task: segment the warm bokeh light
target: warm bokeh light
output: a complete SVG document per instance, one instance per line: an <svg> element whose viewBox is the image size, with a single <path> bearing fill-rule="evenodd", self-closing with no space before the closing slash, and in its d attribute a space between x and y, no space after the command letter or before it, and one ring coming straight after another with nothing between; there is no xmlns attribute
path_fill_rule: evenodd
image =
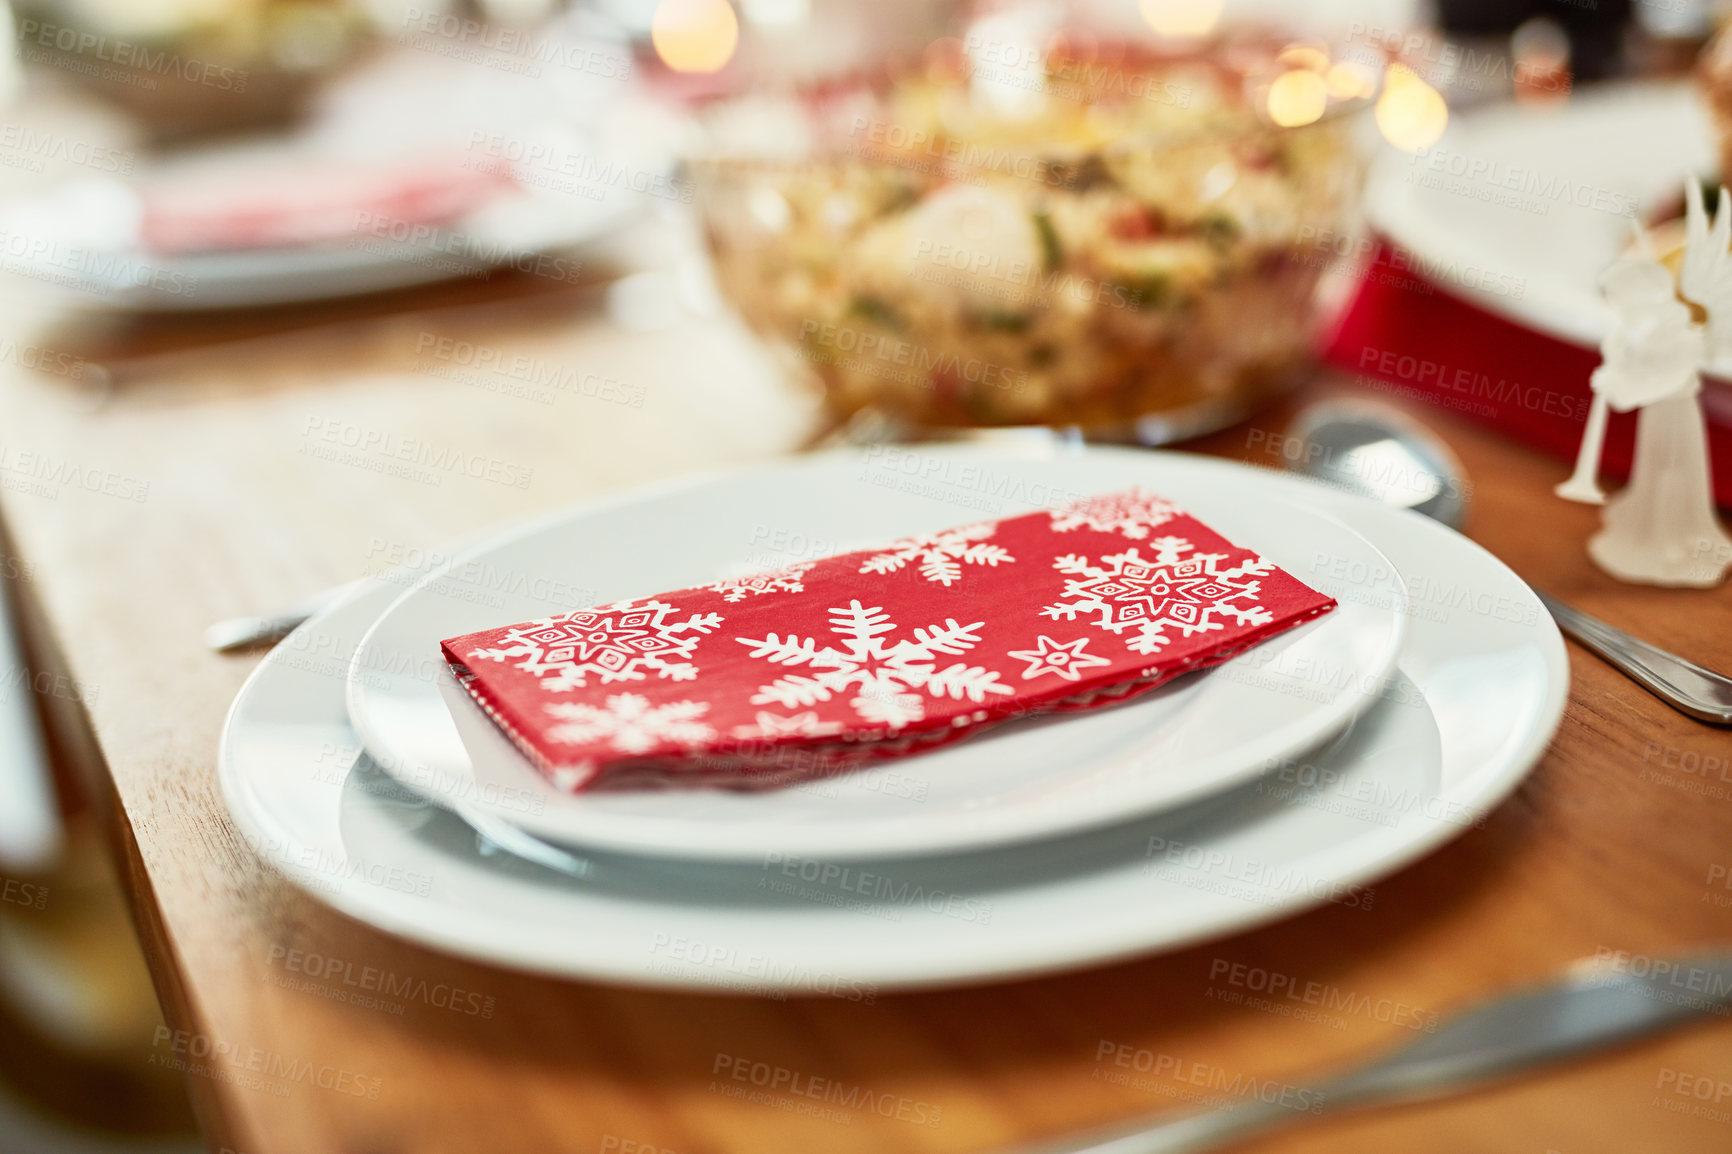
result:
<svg viewBox="0 0 1732 1154"><path fill-rule="evenodd" d="M1431 146L1440 138L1448 122L1448 107L1442 96L1407 66L1397 63L1387 69L1384 89L1375 106L1375 119L1384 137L1395 146L1409 152L1418 152Z"/></svg>
<svg viewBox="0 0 1732 1154"><path fill-rule="evenodd" d="M1541 17L1530 19L1517 28L1511 39L1511 54L1514 60L1513 93L1517 100L1529 103L1548 103L1567 99L1572 88L1570 42L1562 27L1553 20Z"/></svg>
<svg viewBox="0 0 1732 1154"><path fill-rule="evenodd" d="M1285 127L1296 127L1312 123L1321 118L1328 105L1328 93L1323 80L1316 72L1301 68L1282 73L1270 86L1267 103L1269 114L1275 124Z"/></svg>
<svg viewBox="0 0 1732 1154"><path fill-rule="evenodd" d="M1048 105L1044 46L1051 34L1030 21L1026 10L1009 10L984 16L968 24L964 37L965 51L970 59L970 98L976 110L989 116L1013 120L1030 118L1040 115Z"/></svg>
<svg viewBox="0 0 1732 1154"><path fill-rule="evenodd" d="M1353 62L1343 61L1332 65L1324 76L1324 84L1330 95L1339 100L1351 100L1365 98L1374 94L1376 90L1376 73L1363 65Z"/></svg>
<svg viewBox="0 0 1732 1154"><path fill-rule="evenodd" d="M1320 73L1326 72L1330 65L1330 55L1321 47L1309 44L1297 43L1286 46L1276 58L1281 64L1290 68L1308 69Z"/></svg>
<svg viewBox="0 0 1732 1154"><path fill-rule="evenodd" d="M660 59L673 70L681 72L715 72L730 60L737 46L739 34L738 19L727 0L661 0L654 12L651 31L653 44Z"/></svg>
<svg viewBox="0 0 1732 1154"><path fill-rule="evenodd" d="M1154 31L1163 36L1178 38L1199 38L1209 35L1220 21L1225 0L1138 0L1142 16Z"/></svg>

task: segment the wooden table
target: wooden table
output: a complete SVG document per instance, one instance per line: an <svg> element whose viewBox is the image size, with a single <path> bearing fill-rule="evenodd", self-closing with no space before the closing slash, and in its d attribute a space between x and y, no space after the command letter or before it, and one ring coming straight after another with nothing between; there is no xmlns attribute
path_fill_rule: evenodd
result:
<svg viewBox="0 0 1732 1154"><path fill-rule="evenodd" d="M1285 1082L1412 1037L1411 1022L1612 950L1647 958L1732 939L1732 738L1679 716L1582 650L1570 648L1574 687L1561 733L1527 782L1481 826L1377 886L1373 909L1327 908L1177 954L1035 981L853 1001L670 994L541 979L453 960L350 921L297 890L244 846L215 789L214 754L226 708L257 657L216 657L199 640L213 618L264 610L487 526L694 469L767 459L800 445L810 416L731 321L689 315L653 332L621 329L585 294L530 291L508 305L476 304L469 289L425 299L421 310L181 353L194 340L113 336L82 335L30 286L8 289L5 340L106 360L113 379L33 371L0 344L0 502L34 636L64 663L52 706L89 729L84 768L112 808L112 835L171 1032L153 1051L164 1062L215 1043L333 1072L327 1085L187 1077L212 1148L258 1154L675 1152L972 1151L1183 1104L1207 1085ZM1469 1098L1292 1128L1245 1147L1256 1151L1497 1152L1720 1151L1732 1148L1732 1025L1722 1020ZM1564 467L1434 410L1416 412L1456 448L1475 483L1468 532L1528 579L1631 631L1707 664L1732 668L1732 594L1620 587L1589 566L1582 548L1595 514L1549 496ZM397 476L307 452L330 427L418 439L499 461L498 481ZM901 1108L817 1118L729 1095L737 1060L847 1084ZM617 386L527 399L436 355L442 337L579 368ZM474 995L455 1010L431 996L379 1008L325 997L340 981L368 967ZM1232 1003L1255 984L1253 969L1336 992L1337 1011L1288 1016ZM1281 429L1281 410L1197 447L1273 464L1256 434ZM331 981L301 989L310 964Z"/></svg>

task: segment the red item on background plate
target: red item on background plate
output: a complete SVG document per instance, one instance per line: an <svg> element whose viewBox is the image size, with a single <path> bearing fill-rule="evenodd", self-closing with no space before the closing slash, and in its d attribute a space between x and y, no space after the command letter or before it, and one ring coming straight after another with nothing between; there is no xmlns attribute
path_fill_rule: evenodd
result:
<svg viewBox="0 0 1732 1154"><path fill-rule="evenodd" d="M516 184L507 171L469 166L458 160L406 159L369 165L332 161L308 161L292 169L272 166L163 182L144 188L141 238L147 249L160 254L264 248L317 243L376 234L383 240L400 239L416 226L444 224L465 215Z"/></svg>
<svg viewBox="0 0 1732 1154"><path fill-rule="evenodd" d="M1337 367L1358 374L1362 383L1446 408L1533 446L1565 463L1555 478L1565 480L1578 451L1592 397L1589 380L1601 359L1599 352L1529 328L1485 310L1416 275L1405 249L1381 241L1358 291L1323 356ZM1702 394L1715 496L1719 506L1732 510L1732 383L1707 377ZM1611 413L1601 463L1603 476L1621 480L1630 474L1638 413Z"/></svg>
<svg viewBox="0 0 1732 1154"><path fill-rule="evenodd" d="M765 573L451 638L441 646L459 682L530 760L560 787L575 791L602 784L679 783L767 785L929 749L1016 716L1097 707L1145 693L1180 674L1205 668L1334 607L1335 602L1158 497L1132 489L1009 519L968 525Z"/></svg>

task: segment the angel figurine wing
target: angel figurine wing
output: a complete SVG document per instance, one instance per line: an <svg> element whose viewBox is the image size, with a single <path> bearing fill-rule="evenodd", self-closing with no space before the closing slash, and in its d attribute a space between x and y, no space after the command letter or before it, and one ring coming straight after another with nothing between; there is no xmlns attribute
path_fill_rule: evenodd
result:
<svg viewBox="0 0 1732 1154"><path fill-rule="evenodd" d="M1602 290L1615 315L1614 327L1602 344L1602 362L1590 381L1596 394L1605 398L1613 412L1626 412L1696 387L1697 372L1706 351L1703 329L1693 323L1689 309L1677 299L1672 275L1665 266L1650 258L1627 256L1611 267L1602 278Z"/></svg>
<svg viewBox="0 0 1732 1154"><path fill-rule="evenodd" d="M1624 256L1601 276L1601 288L1613 315L1613 325L1601 345L1602 363L1591 376L1593 398L1573 475L1554 490L1561 498L1600 505L1607 500L1596 479L1609 411L1624 412L1654 404L1678 394L1693 395L1699 386L1698 370L1707 349L1705 332L1693 322L1689 309L1678 300L1671 272L1654 257L1645 233L1637 229L1638 251ZM1732 305L1732 269L1710 267L1701 273L1705 252L1699 245L1697 270L1703 284L1721 289ZM1722 217L1732 227L1732 211ZM1732 320L1731 306L1721 313Z"/></svg>
<svg viewBox="0 0 1732 1154"><path fill-rule="evenodd" d="M1732 192L1722 185L1712 223L1707 217L1701 187L1695 179L1686 182L1686 238L1679 282L1681 295L1707 311L1709 355L1716 360L1732 354Z"/></svg>

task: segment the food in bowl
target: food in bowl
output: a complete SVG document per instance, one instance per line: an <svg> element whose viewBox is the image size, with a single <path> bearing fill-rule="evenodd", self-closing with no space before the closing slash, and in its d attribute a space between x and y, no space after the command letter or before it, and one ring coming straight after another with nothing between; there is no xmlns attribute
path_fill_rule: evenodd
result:
<svg viewBox="0 0 1732 1154"><path fill-rule="evenodd" d="M716 111L722 147L692 164L719 284L752 327L795 355L821 384L826 405L837 420L870 409L915 426L1076 425L1095 433L1164 440L1234 421L1294 378L1311 358L1319 314L1319 284L1335 257L1325 238L1347 234L1356 211L1359 167L1339 101L1315 107L1308 122L1282 127L1267 112L1273 81L1295 70L1311 72L1323 97L1327 54L1311 46L1299 63L1274 44L1171 55L1130 46L1077 45L1060 40L1035 63L1000 64L955 42L928 51L921 67L881 83L851 82L778 104L762 100ZM729 127L744 123L782 153L727 146Z"/></svg>
<svg viewBox="0 0 1732 1154"><path fill-rule="evenodd" d="M17 50L25 64L50 68L132 114L155 138L169 139L256 127L286 120L299 112L319 83L361 51L374 36L365 6L352 0L152 0L21 0L13 5L17 13Z"/></svg>

